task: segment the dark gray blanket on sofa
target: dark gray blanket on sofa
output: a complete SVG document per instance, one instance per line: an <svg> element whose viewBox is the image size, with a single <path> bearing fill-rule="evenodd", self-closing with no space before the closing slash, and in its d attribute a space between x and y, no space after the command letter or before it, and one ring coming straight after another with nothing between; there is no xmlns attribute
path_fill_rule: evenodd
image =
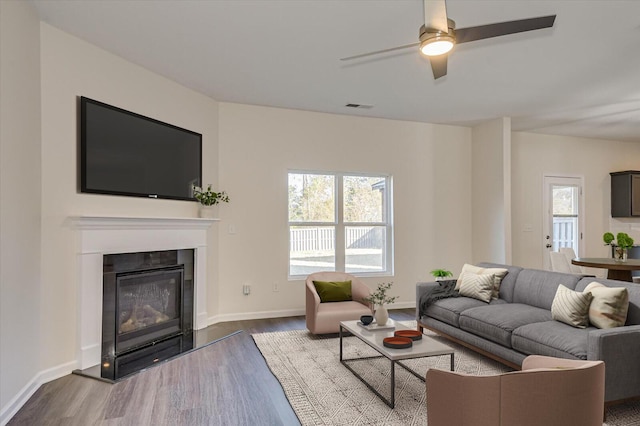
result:
<svg viewBox="0 0 640 426"><path fill-rule="evenodd" d="M439 287L435 288L432 292L423 294L420 299L419 304L419 316L422 317L426 311L429 305L434 302L441 299L453 297L459 297L459 292L455 288L457 280L447 280L445 281L438 281Z"/></svg>

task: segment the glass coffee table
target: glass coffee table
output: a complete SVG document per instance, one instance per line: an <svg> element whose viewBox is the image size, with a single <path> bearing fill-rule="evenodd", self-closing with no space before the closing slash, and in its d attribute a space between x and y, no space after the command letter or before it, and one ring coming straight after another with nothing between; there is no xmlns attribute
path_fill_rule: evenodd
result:
<svg viewBox="0 0 640 426"><path fill-rule="evenodd" d="M418 378L425 382L426 371L421 374L413 370L400 361L411 359L435 356L450 355L450 370L454 371L454 349L427 336L423 335L421 340L413 341L412 347L404 349L394 349L383 346L384 337L392 337L395 330L406 330L410 329L395 321L395 328L377 329L368 329L358 324L360 321L341 321L340 326L340 362L367 386L373 392L385 402L389 407L394 408L395 404L395 364L399 365ZM358 373L348 363L383 357L387 358L390 362L391 373L390 382L390 400L381 394ZM343 359L343 337L345 330L381 354L377 356Z"/></svg>

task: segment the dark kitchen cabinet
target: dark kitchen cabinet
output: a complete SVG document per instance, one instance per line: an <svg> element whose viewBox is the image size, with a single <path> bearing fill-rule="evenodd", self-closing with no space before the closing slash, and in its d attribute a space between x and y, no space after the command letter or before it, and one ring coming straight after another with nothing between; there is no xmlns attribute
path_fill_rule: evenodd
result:
<svg viewBox="0 0 640 426"><path fill-rule="evenodd" d="M623 171L619 172L610 173L611 177L611 217L640 217L640 171Z"/></svg>

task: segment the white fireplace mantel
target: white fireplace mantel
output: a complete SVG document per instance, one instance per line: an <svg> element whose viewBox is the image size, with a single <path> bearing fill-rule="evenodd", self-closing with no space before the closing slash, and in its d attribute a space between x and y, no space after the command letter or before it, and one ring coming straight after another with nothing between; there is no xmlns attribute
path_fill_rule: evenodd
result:
<svg viewBox="0 0 640 426"><path fill-rule="evenodd" d="M78 301L77 323L79 368L84 369L100 363L101 359L103 256L109 254L186 249L194 249L194 329L206 328L208 318L206 300L207 278L206 274L207 256L207 229L220 219L208 218L159 218L100 216L71 216L66 219L68 226L77 231L78 236L77 245L78 272L77 277Z"/></svg>

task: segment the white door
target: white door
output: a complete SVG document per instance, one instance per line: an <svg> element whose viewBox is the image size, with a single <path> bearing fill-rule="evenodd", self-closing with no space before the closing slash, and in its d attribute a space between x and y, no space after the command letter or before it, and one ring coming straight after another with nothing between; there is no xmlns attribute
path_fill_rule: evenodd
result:
<svg viewBox="0 0 640 426"><path fill-rule="evenodd" d="M583 177L565 177L546 175L544 179L543 204L543 264L545 269L550 270L550 264L549 251L557 251L562 247L572 247L579 258L583 251L582 242L584 217L583 200Z"/></svg>

